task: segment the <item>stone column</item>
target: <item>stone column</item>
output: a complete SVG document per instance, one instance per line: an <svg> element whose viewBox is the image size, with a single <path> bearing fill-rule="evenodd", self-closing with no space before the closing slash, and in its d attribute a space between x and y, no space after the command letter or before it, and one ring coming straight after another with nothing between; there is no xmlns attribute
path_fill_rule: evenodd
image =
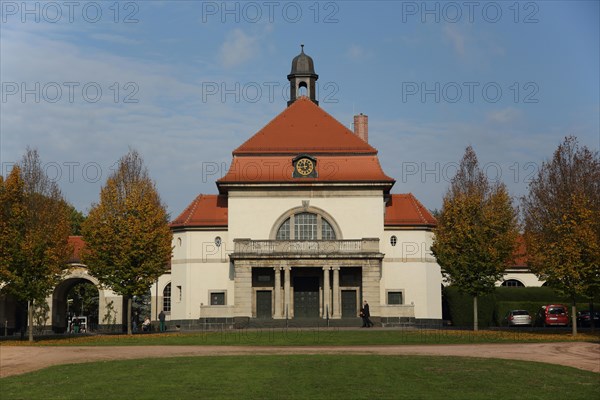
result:
<svg viewBox="0 0 600 400"><path fill-rule="evenodd" d="M380 292L381 270L381 260L372 260L366 262L362 267L362 300L367 300L370 306L371 317L380 317Z"/></svg>
<svg viewBox="0 0 600 400"><path fill-rule="evenodd" d="M340 267L333 267L333 309L332 318L337 319L341 318L341 299L339 285L339 277Z"/></svg>
<svg viewBox="0 0 600 400"><path fill-rule="evenodd" d="M234 313L235 317L252 317L252 269L250 265L246 265L236 262L235 265L235 273L234 286L235 290L234 301Z"/></svg>
<svg viewBox="0 0 600 400"><path fill-rule="evenodd" d="M332 312L331 305L331 300L330 302L331 296L330 283L329 272L331 267L325 266L327 267L323 267L324 274L323 281L323 310L322 315L324 319L329 315L330 317Z"/></svg>
<svg viewBox="0 0 600 400"><path fill-rule="evenodd" d="M290 278L291 266L284 266L284 302L283 317L287 316L290 317L292 316L292 310L290 310Z"/></svg>
<svg viewBox="0 0 600 400"><path fill-rule="evenodd" d="M274 314L273 318L278 319L282 318L282 309L281 286L281 267L277 266L278 267L274 267L274 273L275 277L274 282L274 302L275 300Z"/></svg>

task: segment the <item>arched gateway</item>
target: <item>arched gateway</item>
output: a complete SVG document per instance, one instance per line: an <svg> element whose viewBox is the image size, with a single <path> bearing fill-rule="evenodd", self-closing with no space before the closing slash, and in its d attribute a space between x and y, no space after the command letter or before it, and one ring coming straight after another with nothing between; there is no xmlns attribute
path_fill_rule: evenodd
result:
<svg viewBox="0 0 600 400"><path fill-rule="evenodd" d="M62 333L69 330L69 321L75 317L86 317L87 331L121 331L126 322L124 310L123 298L109 289L103 288L98 280L90 274L84 265L78 264L67 269L59 284L54 289L51 295L47 298L47 302L50 306L51 328L54 333ZM74 291L77 288L85 290Z"/></svg>

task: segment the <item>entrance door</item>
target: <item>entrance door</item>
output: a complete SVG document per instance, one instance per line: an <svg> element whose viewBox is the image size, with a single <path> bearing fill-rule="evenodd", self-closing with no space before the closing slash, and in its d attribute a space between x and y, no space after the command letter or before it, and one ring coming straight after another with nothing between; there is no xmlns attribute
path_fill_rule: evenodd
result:
<svg viewBox="0 0 600 400"><path fill-rule="evenodd" d="M342 290L341 297L342 307L342 318L355 318L357 315L357 307L356 294L356 290Z"/></svg>
<svg viewBox="0 0 600 400"><path fill-rule="evenodd" d="M319 277L296 277L294 280L294 318L319 318Z"/></svg>
<svg viewBox="0 0 600 400"><path fill-rule="evenodd" d="M262 319L268 319L272 318L272 298L271 291L268 290L256 291L256 312L257 318Z"/></svg>

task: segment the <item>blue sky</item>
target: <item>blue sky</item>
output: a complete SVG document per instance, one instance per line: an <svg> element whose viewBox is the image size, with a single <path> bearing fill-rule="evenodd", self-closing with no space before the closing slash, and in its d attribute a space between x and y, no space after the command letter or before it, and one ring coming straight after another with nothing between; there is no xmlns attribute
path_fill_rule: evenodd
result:
<svg viewBox="0 0 600 400"><path fill-rule="evenodd" d="M502 179L515 197L525 194L528 180L566 135L576 135L582 144L597 150L600 145L600 10L598 1L397 2L389 1L258 2L156 1L38 2L1 1L0 29L0 75L2 94L0 101L0 161L4 175L29 146L38 148L48 174L57 180L67 200L85 213L98 198L99 190L117 160L133 146L142 154L173 219L198 193L216 193L215 179L226 173L233 150L285 108L291 59L299 53L301 42L315 62L321 107L349 127L355 112L369 115L369 140L377 149L385 172L397 180L393 193L413 193L430 209L437 208L466 146L472 145L491 179Z"/></svg>

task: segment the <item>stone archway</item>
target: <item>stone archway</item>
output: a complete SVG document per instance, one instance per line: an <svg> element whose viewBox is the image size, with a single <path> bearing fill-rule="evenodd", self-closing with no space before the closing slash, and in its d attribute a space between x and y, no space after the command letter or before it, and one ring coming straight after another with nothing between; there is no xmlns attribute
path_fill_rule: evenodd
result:
<svg viewBox="0 0 600 400"><path fill-rule="evenodd" d="M78 268L67 275L54 289L52 293L52 330L56 333L62 333L67 330L68 314L80 314L82 311L69 309L72 305L67 302L67 296L72 289L78 285L86 284L93 285L96 289L98 293L98 308L94 314L94 321L89 321L89 328L93 329L97 328L99 322L98 317L102 315L101 305L104 304L103 291L98 289L98 282L91 276L87 272L84 268Z"/></svg>
<svg viewBox="0 0 600 400"><path fill-rule="evenodd" d="M54 289L50 299L48 299L51 304L52 326L52 330L56 333L62 333L66 331L68 327L68 314L81 314L80 310L69 309L72 305L67 302L67 296L72 289L79 285L89 285L96 288L98 298L97 305L98 309L91 312L91 318L88 322L88 329L96 330L101 322L106 303L104 290L100 289L99 283L97 279L88 274L87 269L83 267L76 267L72 269Z"/></svg>

